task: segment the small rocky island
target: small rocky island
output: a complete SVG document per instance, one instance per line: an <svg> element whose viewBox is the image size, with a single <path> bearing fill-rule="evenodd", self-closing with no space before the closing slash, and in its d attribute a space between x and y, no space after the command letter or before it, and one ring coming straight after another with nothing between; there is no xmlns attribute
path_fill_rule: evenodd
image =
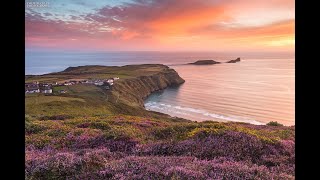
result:
<svg viewBox="0 0 320 180"><path fill-rule="evenodd" d="M210 65L215 64L219 64L221 63L213 60L198 60L198 61L191 63L188 64L199 65Z"/></svg>
<svg viewBox="0 0 320 180"><path fill-rule="evenodd" d="M240 62L240 57L236 58L238 59L228 61L225 63L235 63Z"/></svg>
<svg viewBox="0 0 320 180"><path fill-rule="evenodd" d="M188 63L188 64L195 65L209 65L218 64L222 63L217 61L211 60L199 60L197 61L192 63ZM225 62L226 63L235 63L240 62L240 57L239 57L236 59Z"/></svg>

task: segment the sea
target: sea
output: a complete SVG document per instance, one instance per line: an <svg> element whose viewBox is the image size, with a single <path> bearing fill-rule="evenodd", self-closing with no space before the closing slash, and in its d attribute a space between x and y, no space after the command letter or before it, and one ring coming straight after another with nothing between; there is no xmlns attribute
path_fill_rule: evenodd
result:
<svg viewBox="0 0 320 180"><path fill-rule="evenodd" d="M265 124L271 121L276 121L287 126L295 125L295 56L291 54L282 53L277 54L259 53L254 54L236 53L198 52L50 52L40 51L38 52L26 51L25 62L25 74L42 74L61 71L70 66L93 65L121 66L131 64L164 64L176 70L181 77L185 80L185 83L177 87L170 87L162 91L156 92L150 95L145 101L145 109L165 113L175 117L180 117L195 121L204 121L208 120L221 121L230 121L243 122L260 125ZM222 62L236 58L241 57L241 62L235 63L224 63L212 65L187 65L187 63L193 62L198 60L209 59Z"/></svg>

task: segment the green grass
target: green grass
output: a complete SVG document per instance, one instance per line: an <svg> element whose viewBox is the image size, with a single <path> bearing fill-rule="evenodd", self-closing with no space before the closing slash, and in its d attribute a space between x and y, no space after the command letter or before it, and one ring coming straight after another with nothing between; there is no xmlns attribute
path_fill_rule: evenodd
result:
<svg viewBox="0 0 320 180"><path fill-rule="evenodd" d="M81 66L79 67L66 69L66 70L61 72L55 73L46 74L42 75L28 76L25 77L25 82L32 82L37 81L41 82L52 83L62 81L66 81L72 79L103 79L107 78L118 77L121 79L131 78L134 77L150 75L155 74L162 70L166 69L166 66L160 65L131 65L127 66L123 66L119 67L115 66Z"/></svg>
<svg viewBox="0 0 320 180"><path fill-rule="evenodd" d="M25 102L26 102L25 106L26 114L32 117L40 119L46 118L47 119L53 119L49 117L60 116L60 115L64 116L67 115L72 117L91 116L113 115L118 113L146 116L163 116L159 114L154 114L141 108L133 107L123 103L120 101L116 102L116 100L110 92L111 91L93 85L85 84L76 84L78 85L66 86L54 87L53 90L54 93L49 95L39 94L26 94ZM67 91L67 93L61 94L57 93L58 91L63 89Z"/></svg>
<svg viewBox="0 0 320 180"><path fill-rule="evenodd" d="M54 77L38 76L32 76L34 77L26 78L25 81L27 83L29 83L37 81L41 83L53 83L60 80L63 80L58 78L59 77Z"/></svg>
<svg viewBox="0 0 320 180"><path fill-rule="evenodd" d="M33 105L41 104L45 103L58 102L67 102L74 101L85 102L85 100L81 98L68 97L58 96L46 96L42 94L36 94L34 95L30 95L32 96L26 95L25 100L26 106Z"/></svg>
<svg viewBox="0 0 320 180"><path fill-rule="evenodd" d="M53 86L53 88L52 89L54 94L59 94L59 91L62 90L67 90L68 89L67 86Z"/></svg>

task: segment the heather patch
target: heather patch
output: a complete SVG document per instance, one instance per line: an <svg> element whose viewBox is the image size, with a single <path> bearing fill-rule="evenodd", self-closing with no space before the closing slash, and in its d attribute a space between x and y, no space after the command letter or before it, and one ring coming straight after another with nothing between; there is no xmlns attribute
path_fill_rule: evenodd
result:
<svg viewBox="0 0 320 180"><path fill-rule="evenodd" d="M114 115L102 116L78 117L61 121L50 120L42 121L30 116L26 116L26 179L164 179L273 179L294 179L295 161L295 127L275 126L260 126L241 123L197 122L185 122L164 120L148 117L141 117L125 115Z"/></svg>

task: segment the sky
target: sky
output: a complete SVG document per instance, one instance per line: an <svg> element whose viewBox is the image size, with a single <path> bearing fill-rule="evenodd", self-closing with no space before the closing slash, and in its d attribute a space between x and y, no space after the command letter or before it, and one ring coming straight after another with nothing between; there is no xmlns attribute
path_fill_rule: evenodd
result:
<svg viewBox="0 0 320 180"><path fill-rule="evenodd" d="M26 0L26 2L47 2L47 7L26 6L25 15L25 40L26 50L52 50L107 51L249 51L253 52L274 51L294 52L295 38L294 28L295 24L295 7L294 0L166 0L44 0Z"/></svg>

